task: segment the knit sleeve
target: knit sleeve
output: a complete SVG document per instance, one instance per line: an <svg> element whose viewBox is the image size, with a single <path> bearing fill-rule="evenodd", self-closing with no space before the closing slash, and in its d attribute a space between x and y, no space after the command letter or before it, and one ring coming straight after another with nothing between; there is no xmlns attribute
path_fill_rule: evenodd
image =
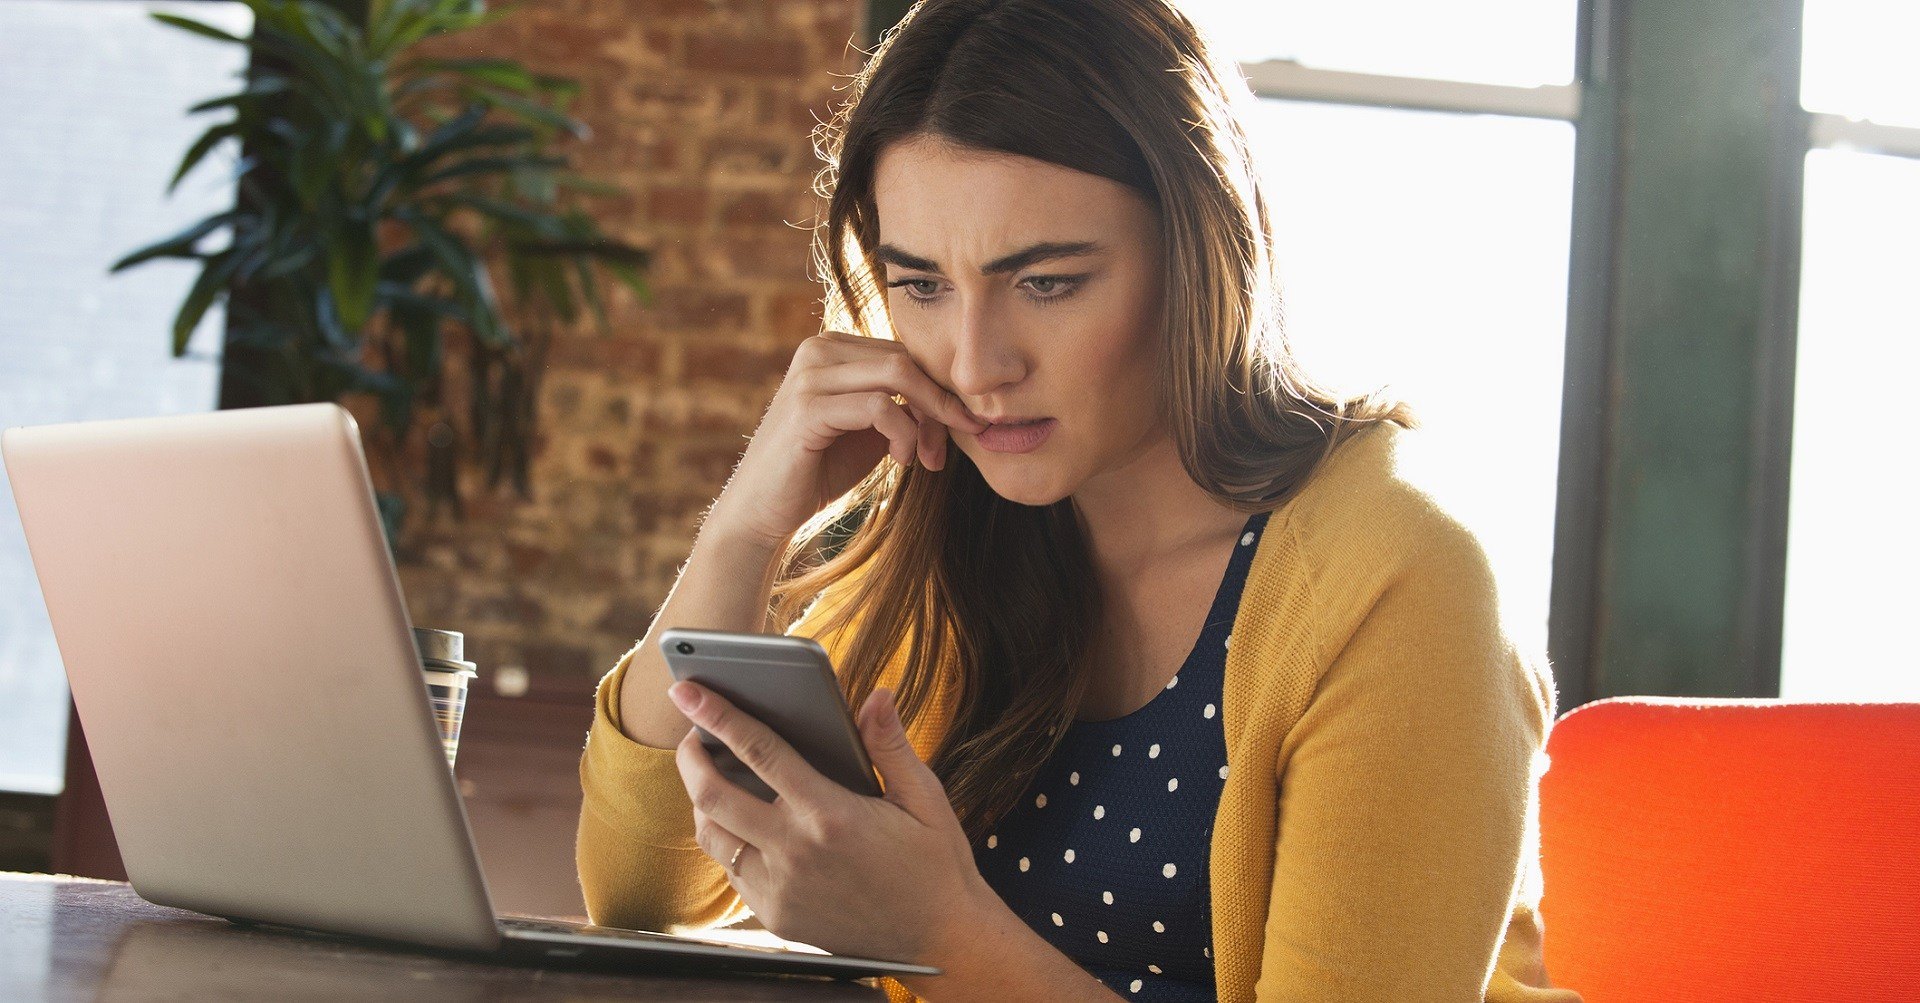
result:
<svg viewBox="0 0 1920 1003"><path fill-rule="evenodd" d="M674 749L644 745L627 737L620 727L618 713L620 688L635 651L629 651L599 683L595 697L595 712L579 767L583 796L576 843L576 867L590 922L598 925L667 932L724 925L743 917L746 908L729 883L723 868L704 853L695 841L691 802L678 773Z"/></svg>
<svg viewBox="0 0 1920 1003"><path fill-rule="evenodd" d="M583 797L576 842L576 868L590 922L600 925L665 932L702 929L733 923L746 915L748 908L733 889L721 864L706 855L696 842L691 801L678 772L674 749L648 746L630 739L620 727L620 689L636 649L628 651L596 686L595 711L579 766ZM828 635L814 633L828 606L818 600L787 633L817 639L838 662L843 637L852 631L852 624Z"/></svg>
<svg viewBox="0 0 1920 1003"><path fill-rule="evenodd" d="M1553 690L1539 663L1521 656L1500 624L1495 582L1483 549L1465 528L1450 525L1409 555L1329 661L1301 718L1280 746L1278 836L1256 1000L1295 1003L1368 999L1462 1003L1487 999L1497 964L1503 969L1494 998L1579 1003L1576 992L1525 986L1546 983L1537 966L1537 942L1502 951L1511 913L1530 890L1522 879L1537 851L1536 774L1545 767L1545 736L1553 716Z"/></svg>

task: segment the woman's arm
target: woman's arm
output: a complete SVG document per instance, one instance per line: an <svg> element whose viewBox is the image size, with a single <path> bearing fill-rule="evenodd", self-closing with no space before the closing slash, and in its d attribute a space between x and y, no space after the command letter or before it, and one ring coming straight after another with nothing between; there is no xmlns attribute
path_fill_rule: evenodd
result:
<svg viewBox="0 0 1920 1003"><path fill-rule="evenodd" d="M583 793L576 843L576 869L589 919L599 925L670 932L677 927L700 928L721 925L737 919L746 912L721 867L705 855L695 840L690 800L679 778L674 751L640 744L623 734L618 723L618 696L631 660L630 652L600 681L595 698L595 713L578 769Z"/></svg>
<svg viewBox="0 0 1920 1003"><path fill-rule="evenodd" d="M753 632L766 632L771 591L778 568L779 550L734 529L728 518L728 500L724 494L708 512L687 561L643 638L627 655L631 662L619 696L619 722L622 733L641 744L671 751L692 725L664 694L673 681L656 643L662 629L676 627Z"/></svg>
<svg viewBox="0 0 1920 1003"><path fill-rule="evenodd" d="M954 1000L1007 1000L1110 1001L1122 998L1036 933L982 880L971 902L962 908L932 909L929 914L944 922L939 945L927 962L943 969L943 975L905 977L898 981L917 996L932 1003Z"/></svg>
<svg viewBox="0 0 1920 1003"><path fill-rule="evenodd" d="M697 843L691 802L679 776L674 748L692 726L664 694L671 681L654 641L660 629L684 625L718 629L764 630L776 554L729 534L715 506L696 541L690 559L647 633L598 684L594 717L579 766L583 800L576 841L576 868L590 920L596 924L650 930L711 927L735 921L747 911L720 865L704 854ZM808 637L818 604L792 630Z"/></svg>
<svg viewBox="0 0 1920 1003"><path fill-rule="evenodd" d="M1410 556L1328 667L1306 711L1281 746L1279 833L1256 999L1300 1001L1371 999L1465 1003L1483 1000L1527 853L1538 853L1533 806L1536 765L1544 767L1544 740L1553 715L1551 682L1515 649L1500 625L1494 580L1480 544L1462 530L1441 534ZM1579 1001L1569 990L1542 990L1535 1000Z"/></svg>

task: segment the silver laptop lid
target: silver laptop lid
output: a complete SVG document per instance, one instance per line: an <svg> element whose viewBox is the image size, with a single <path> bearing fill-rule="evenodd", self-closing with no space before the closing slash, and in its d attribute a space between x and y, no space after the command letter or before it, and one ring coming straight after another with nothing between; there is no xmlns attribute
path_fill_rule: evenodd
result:
<svg viewBox="0 0 1920 1003"><path fill-rule="evenodd" d="M327 403L6 429L0 443L32 557L130 882L149 901L214 914L454 948L491 949L500 939L461 800L454 786L427 698L399 585L383 538L353 418L337 405Z"/></svg>

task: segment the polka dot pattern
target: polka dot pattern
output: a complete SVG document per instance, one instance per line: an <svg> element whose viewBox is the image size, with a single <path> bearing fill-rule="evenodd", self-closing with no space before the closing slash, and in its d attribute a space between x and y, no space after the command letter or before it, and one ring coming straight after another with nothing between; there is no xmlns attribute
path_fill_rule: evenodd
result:
<svg viewBox="0 0 1920 1003"><path fill-rule="evenodd" d="M1179 669L1147 705L1116 719L1072 722L1026 794L974 851L983 876L1002 898L1034 930L1117 993L1134 1000L1214 1000L1208 860L1215 811L1228 775L1220 700L1229 640L1247 571L1268 514L1249 517L1199 635Z"/></svg>

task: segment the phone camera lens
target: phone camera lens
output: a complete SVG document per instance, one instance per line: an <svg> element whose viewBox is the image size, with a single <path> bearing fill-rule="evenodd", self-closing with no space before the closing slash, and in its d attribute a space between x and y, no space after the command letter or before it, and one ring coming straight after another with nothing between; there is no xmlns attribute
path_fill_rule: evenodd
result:
<svg viewBox="0 0 1920 1003"><path fill-rule="evenodd" d="M692 654L694 651L694 647L690 642L681 641L676 644L676 650L682 654Z"/></svg>

